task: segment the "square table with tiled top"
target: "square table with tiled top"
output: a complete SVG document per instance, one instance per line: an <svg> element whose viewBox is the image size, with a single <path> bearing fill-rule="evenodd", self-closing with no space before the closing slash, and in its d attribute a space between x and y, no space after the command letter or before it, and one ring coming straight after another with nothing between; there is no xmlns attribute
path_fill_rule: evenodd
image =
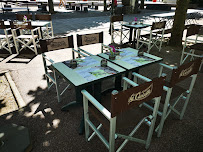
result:
<svg viewBox="0 0 203 152"><path fill-rule="evenodd" d="M108 61L107 62L107 67L101 67L101 62L102 58L97 56L87 56L89 57L80 58L76 59L77 63L78 64L76 68L71 68L71 66L70 61L66 61L57 63L55 63L51 65L56 72L55 71L56 77L55 75L56 81L56 87L58 87L58 79L57 81L58 75L59 75L63 77L65 79L75 87L76 101L71 102L63 107L62 107L61 111L67 111L71 106L76 105L82 106L82 97L81 90L85 89L90 90L93 85L94 89L94 97L99 100L100 100L101 96L101 82L105 79L112 77L121 77L121 76L125 71L126 70ZM83 134L84 128L84 119L82 116L82 118L79 129L79 134ZM116 84L120 84L115 81L115 86L116 88Z"/></svg>
<svg viewBox="0 0 203 152"><path fill-rule="evenodd" d="M100 98L101 96L101 81L108 78L113 77L119 76L125 72L125 69L124 69L119 66L107 61L107 67L101 67L101 62L102 58L98 56L87 56L89 57L80 58L76 59L78 66L75 68L71 68L70 65L70 61L66 61L57 63L54 63L52 66L56 72L56 74L61 76L65 79L75 87L76 95L76 101L70 103L62 108L63 112L64 111L68 110L71 105L74 104L81 104L82 106L82 97L81 90L85 88L94 85L95 90L97 91L94 91L95 98ZM58 86L58 83L56 79L56 86ZM117 84L116 82L115 85Z"/></svg>
<svg viewBox="0 0 203 152"><path fill-rule="evenodd" d="M125 69L126 69L127 72L132 71L139 70L139 68L158 62L162 61L163 59L161 58L148 53L143 52L145 53L141 56L138 56L138 50L131 48L122 48L124 49L119 49L120 55L116 56L116 59L114 60L109 60L109 52L103 53L98 54L98 57L99 56L106 59L115 64Z"/></svg>
<svg viewBox="0 0 203 152"><path fill-rule="evenodd" d="M133 23L133 22L131 23L126 23L122 24L122 27L129 28L129 43L133 43L133 48L135 48L135 42L138 37L139 39L139 36L140 32L136 30L139 30L143 28L149 27L152 25L148 24L144 24L139 22L135 23L137 22ZM134 33L133 31L134 29ZM134 36L134 40L133 38Z"/></svg>

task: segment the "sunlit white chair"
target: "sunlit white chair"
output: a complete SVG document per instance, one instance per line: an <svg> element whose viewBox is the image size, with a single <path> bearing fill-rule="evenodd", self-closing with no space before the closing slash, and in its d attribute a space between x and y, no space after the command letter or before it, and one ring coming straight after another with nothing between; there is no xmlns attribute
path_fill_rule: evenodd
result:
<svg viewBox="0 0 203 152"><path fill-rule="evenodd" d="M6 27L3 20L1 20L0 23L0 29L3 30L4 34L0 34L0 46L1 48L0 49L4 49L6 50L11 54L12 54L11 47L12 42L11 44L12 41L12 34L9 34L9 31L11 31L11 28L6 28Z"/></svg>
<svg viewBox="0 0 203 152"><path fill-rule="evenodd" d="M122 44L122 36L123 30L122 26L123 22L123 15L114 15L110 17L110 28L111 42L112 44L115 43L115 40L118 36L120 40L120 44Z"/></svg>
<svg viewBox="0 0 203 152"><path fill-rule="evenodd" d="M17 53L19 54L23 49L27 48L32 51L37 55L38 54L37 49L37 45L39 41L40 38L41 40L41 34L40 29L39 27L35 28L32 27L31 22L32 21L25 22L22 24L18 24L12 21L10 21L11 29L12 29L12 33L16 50ZM22 32L22 30L28 30L31 32ZM20 31L20 35L17 34L17 30L19 29ZM21 45L21 49L20 47ZM29 34L30 33L32 34Z"/></svg>
<svg viewBox="0 0 203 152"><path fill-rule="evenodd" d="M35 14L35 20L40 21L47 21L50 23L45 26L47 27L41 27L42 33L43 38L49 38L54 37L53 26L51 16L51 14Z"/></svg>
<svg viewBox="0 0 203 152"><path fill-rule="evenodd" d="M84 115L85 127L85 137L87 142L93 139L96 134L110 152L121 151L128 141L133 141L145 145L146 150L149 148L155 124L161 96L165 79L164 77L156 78L149 82L144 83L139 85L128 79L128 78L124 77L123 80L124 80L123 91L119 92L114 90L111 95L111 101L98 101L90 94L86 90L82 90L83 98ZM149 101L153 99L154 101L154 105L153 114L149 111L151 110L139 108L139 104ZM146 139L142 138L142 139L134 137L141 127L145 127L143 125L147 126L146 132L147 131ZM118 138L124 139L124 141L116 151L115 149L115 140ZM126 134L119 130L124 127L124 130L128 129L131 125L135 126L131 132ZM100 131L103 126L107 131L108 135L106 138ZM94 125L98 122L92 118L95 118L101 123L97 126ZM90 136L90 127L94 131ZM134 86L131 88L127 89L128 85ZM110 104L110 106L104 106L105 103ZM140 75L141 78L145 80L146 78ZM141 115L142 111L145 114Z"/></svg>
<svg viewBox="0 0 203 152"><path fill-rule="evenodd" d="M98 53L96 52L94 51L97 50L101 51L102 54L105 51L103 50L107 50L112 49L108 46L103 44L103 32L98 32L100 33L83 34L77 34L77 47L78 51L80 51L86 54L87 55L94 55ZM89 50L84 49L86 45L87 46L91 45L94 44L99 44L93 48L92 48ZM99 45L101 46L98 46Z"/></svg>
<svg viewBox="0 0 203 152"><path fill-rule="evenodd" d="M139 50L143 45L147 45L148 47L148 48L147 52L149 53L151 49L152 49L155 45L156 49L157 47L160 53L163 41L164 37L164 35L163 37L165 29L166 21L161 21L163 22L153 22L152 26L150 30L144 29L139 29L138 32L139 32L138 34L139 36L137 40L137 44L136 48ZM142 31L146 33L147 31L147 34L143 34L142 36Z"/></svg>

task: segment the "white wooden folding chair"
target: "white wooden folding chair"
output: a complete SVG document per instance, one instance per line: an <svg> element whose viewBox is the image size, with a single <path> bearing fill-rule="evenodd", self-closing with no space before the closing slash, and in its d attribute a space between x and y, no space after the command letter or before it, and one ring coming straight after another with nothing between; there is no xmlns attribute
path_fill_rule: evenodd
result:
<svg viewBox="0 0 203 152"><path fill-rule="evenodd" d="M98 32L100 33L83 34L81 35L77 34L77 46L78 51L80 51L86 54L86 55L90 55L97 54L95 51L96 48L96 51L99 50L101 50L101 54L102 52L103 54L104 50L109 49L107 50L112 49L108 46L103 44L103 32ZM83 47L88 46L92 44L101 44L101 48L98 48L98 46L95 47L90 50L84 50L86 49L80 47Z"/></svg>
<svg viewBox="0 0 203 152"><path fill-rule="evenodd" d="M85 90L82 90L83 98L84 113L85 129L85 135L86 141L90 141L96 134L110 152L115 152L115 139L120 138L124 139L124 141L116 151L121 151L128 141L132 141L144 144L146 149L149 148L153 132L159 106L161 96L165 79L164 77L156 78L153 80L140 85L137 84L125 77L124 78L124 88L122 92L113 91L111 97L111 102L107 101L110 105L110 110L108 110L108 106L104 106ZM147 114L141 115L141 119L138 119L138 122L135 122L138 117L143 109L137 107L142 103L153 99L155 101L154 104L155 104L154 109L152 115L148 110ZM149 128L147 136L145 140L139 138L133 137L138 130L145 123ZM123 125L129 128L132 124L132 123L136 124L132 131L127 135L122 133L118 128ZM109 132L108 137L109 141L105 137L100 130L103 125ZM93 122L97 120L92 121L92 115L96 117L96 119L100 121L100 123L98 127L95 126ZM128 84L132 85L132 88L127 89ZM90 127L94 131L90 136ZM139 110L138 115L134 113ZM145 113L147 109L145 107L144 111ZM128 119L132 117L134 119ZM104 121L107 120L107 123ZM124 114L128 113L128 115Z"/></svg>
<svg viewBox="0 0 203 152"><path fill-rule="evenodd" d="M187 32L184 45L182 52L182 55L180 60L180 64L183 64L186 60L189 56L190 57L190 61L197 57L203 57L203 53L198 53L197 52L197 51L201 52L201 51L203 52L203 26L199 25L191 25L187 30ZM201 70L201 67L200 68Z"/></svg>
<svg viewBox="0 0 203 152"><path fill-rule="evenodd" d="M0 29L2 29L4 33L5 34L0 34L0 46L1 48L0 49L4 49L7 50L11 55L12 53L11 49L12 39L12 34L7 33L12 30L10 29L12 28L6 28L5 24L4 26L4 22L2 19L0 22Z"/></svg>
<svg viewBox="0 0 203 152"><path fill-rule="evenodd" d="M116 42L115 41L116 37L119 37L120 39L120 44L122 44L122 36L123 30L122 26L123 22L123 15L114 15L110 17L110 28L111 42L112 44Z"/></svg>
<svg viewBox="0 0 203 152"><path fill-rule="evenodd" d="M32 27L31 22L32 21L25 22L21 24L17 24L12 21L10 21L11 29L12 29L12 33L16 50L17 53L19 54L23 49L27 48L34 52L36 55L38 54L37 49L37 45L39 41L40 38L41 40L41 34L40 29L39 27L35 28ZM19 29L20 31L20 36L19 34L18 36L16 31ZM22 32L22 30L28 30L31 32ZM21 47L21 48L18 47L22 46ZM32 34L29 34L30 33Z"/></svg>
<svg viewBox="0 0 203 152"><path fill-rule="evenodd" d="M47 21L50 23L45 26L47 27L41 27L42 33L43 38L49 38L54 37L53 26L51 16L51 14L35 14L35 20L42 21Z"/></svg>
<svg viewBox="0 0 203 152"><path fill-rule="evenodd" d="M163 75L163 68L164 68L168 69L173 71L172 72L171 77L169 82L166 82L166 84L164 87L165 94L162 97L161 103L163 103L163 110L158 112L158 116L159 114L161 116L161 120L159 124L156 129L157 132L158 130L157 136L160 137L163 129L164 123L167 118L172 111L178 115L181 121L183 117L186 110L187 105L188 105L193 88L194 87L201 61L201 58L199 58L186 64L184 64L178 67L172 67L168 65L160 63L160 70L159 75ZM184 86L177 84L183 81L187 81L191 81L190 82L189 86L185 85ZM142 104L151 110L153 107L146 103ZM179 101L183 102L184 100L184 103L182 107L179 103Z"/></svg>
<svg viewBox="0 0 203 152"><path fill-rule="evenodd" d="M138 33L139 36L137 40L137 44L136 48L139 50L145 43L148 47L148 48L147 52L149 53L151 49L152 49L155 45L156 49L157 47L160 53L162 45L164 37L164 35L163 37L165 29L166 21L161 21L163 22L153 22L152 26L150 31L145 29L140 29L139 28ZM148 34L141 35L142 30L143 32L147 32Z"/></svg>
<svg viewBox="0 0 203 152"><path fill-rule="evenodd" d="M74 54L74 52L79 53L80 53L81 56L85 56L85 55L81 53L76 50L74 50L73 40L73 36L71 35L72 36L61 37L57 37L49 39L42 39L40 40L40 44L42 55L45 72L46 81L47 81L48 90L54 85L56 86L57 98L59 103L61 101L61 97L66 90L68 89L69 85L69 83L61 92L59 89L58 83L56 83L57 80L55 70L53 69L51 65L55 63L54 60L49 58L46 54L46 52L62 50L65 51L69 51L69 48L73 49L72 50L72 54Z"/></svg>

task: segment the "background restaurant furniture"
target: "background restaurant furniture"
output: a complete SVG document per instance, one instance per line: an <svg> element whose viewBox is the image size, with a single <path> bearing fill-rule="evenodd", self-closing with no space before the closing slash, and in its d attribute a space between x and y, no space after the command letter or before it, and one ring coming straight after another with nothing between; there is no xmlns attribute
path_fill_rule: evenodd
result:
<svg viewBox="0 0 203 152"><path fill-rule="evenodd" d="M115 138L121 138L125 140L117 150L118 151L122 150L125 145L126 145L128 141L132 141L144 144L146 149L148 149L150 144L153 132L159 106L161 96L163 89L164 81L164 77L157 78L149 82L144 83L140 85L137 84L125 77L124 78L123 91L119 92L114 90L111 95L111 102L107 101L107 104L110 104L110 106L104 105L104 103L96 100L94 97L85 90L82 90L83 98L84 113L85 129L85 137L87 142L94 138L96 134L110 152L115 152ZM149 128L146 139L144 140L139 138L133 137L138 130L145 123ZM140 109L139 106L141 103L149 101L149 100L154 99L155 103L154 109L152 114L147 112L147 109ZM135 126L133 130L127 135L122 133L120 129L124 127L126 131L131 125ZM108 141L100 131L102 126L107 130L108 134ZM96 120L92 122L92 115L101 123L97 127L94 125ZM94 131L90 136L90 127ZM134 87L127 89L128 84ZM141 115L142 111L145 114ZM92 104L94 106L88 106ZM145 78L142 76L143 80ZM138 95L142 94L142 96Z"/></svg>
<svg viewBox="0 0 203 152"><path fill-rule="evenodd" d="M122 42L122 35L123 31L122 33L123 29L122 27L123 21L123 15L119 15L115 16L111 16L110 19L110 31L111 39L111 43L115 43L116 36L117 37L121 38L120 39L120 45Z"/></svg>
<svg viewBox="0 0 203 152"><path fill-rule="evenodd" d="M162 112L160 111L157 113L161 116L161 120L159 124L156 129L158 132L157 136L160 137L163 129L164 123L167 118L172 111L178 115L181 121L183 117L190 99L191 94L196 80L201 61L201 59L200 58L185 64L184 64L178 67L172 67L168 65L160 63L160 69L159 76L163 74L163 68L165 68L172 71L171 77L168 83L167 81L164 87L165 94L163 96L162 94L161 103L163 103L163 108ZM150 109L154 108L152 107L148 104L144 103L143 105ZM180 85L181 82L184 82L184 85ZM184 101L184 105L180 103ZM186 85L186 82L189 82L188 85Z"/></svg>
<svg viewBox="0 0 203 152"><path fill-rule="evenodd" d="M49 38L54 37L53 28L51 16L51 14L35 14L35 20L40 21L47 21L50 23L45 25L47 26L45 27L41 27L42 34L43 38Z"/></svg>
<svg viewBox="0 0 203 152"><path fill-rule="evenodd" d="M57 37L49 39L46 39L40 40L40 44L42 55L44 65L45 73L46 81L47 79L48 90L54 85L56 86L57 98L59 103L61 100L61 95L66 91L69 86L69 83L66 88L62 90L60 94L59 86L60 85L56 83L56 76L55 72L56 72L52 67L51 65L56 63L45 54L52 51L69 51L68 47L69 48L72 48L72 51L74 51L73 38L72 34L71 36L63 37Z"/></svg>
<svg viewBox="0 0 203 152"><path fill-rule="evenodd" d="M29 20L33 20L32 15L33 14L21 14L17 13L15 14L16 16L16 20L21 21L23 21L25 15L27 18L27 22Z"/></svg>
<svg viewBox="0 0 203 152"><path fill-rule="evenodd" d="M37 44L41 38L41 34L40 29L39 27L35 28L31 25L31 21L18 23L11 21L10 22L12 30L12 34L14 39L15 49L16 47L16 52L19 54L23 49L27 48L34 52L36 55L38 54L37 49ZM20 31L20 35L17 35L17 34L16 30L19 29ZM27 32L22 32L23 30L27 30L25 31ZM27 31L30 31L29 34ZM22 46L21 47L21 48L18 47Z"/></svg>
<svg viewBox="0 0 203 152"><path fill-rule="evenodd" d="M139 36L140 36L137 40L137 47L138 51L145 43L148 47L148 48L147 52L149 53L151 49L155 46L159 49L159 53L161 50L162 44L164 37L163 38L165 27L166 21L162 21L164 22L153 22L152 26L150 31L148 31L150 33L148 34L141 35L141 31L147 31L147 30L142 29L137 32L140 32ZM161 34L156 33L158 32L161 32Z"/></svg>
<svg viewBox="0 0 203 152"><path fill-rule="evenodd" d="M84 50L85 46L87 46L93 44L101 44L101 53L103 53L103 52L107 47L107 49L111 49L110 47L103 44L103 32L100 32L98 33L85 34L81 35L77 34L77 41L78 51L81 51L86 54L89 55L98 54L95 52L93 52L93 49L89 50L88 51ZM98 51L98 46L96 48ZM92 48L94 48L93 46ZM82 47L84 48L81 48Z"/></svg>
<svg viewBox="0 0 203 152"><path fill-rule="evenodd" d="M193 61L194 57L203 57L203 52L202 54L203 48L203 26L199 25L191 25L187 30L187 32L184 45L182 52L182 55L180 60L180 64L183 64L186 60L189 56L191 61L192 59ZM189 51L187 50L188 48L189 50ZM199 53L196 52L200 51L199 52Z"/></svg>
<svg viewBox="0 0 203 152"><path fill-rule="evenodd" d="M2 19L0 22L0 30L1 28L4 32L4 34L0 34L0 45L1 49L5 49L6 50L11 54L12 54L11 48L11 44L12 34L7 33L12 29L10 28L6 28L5 24L4 26L4 22Z"/></svg>

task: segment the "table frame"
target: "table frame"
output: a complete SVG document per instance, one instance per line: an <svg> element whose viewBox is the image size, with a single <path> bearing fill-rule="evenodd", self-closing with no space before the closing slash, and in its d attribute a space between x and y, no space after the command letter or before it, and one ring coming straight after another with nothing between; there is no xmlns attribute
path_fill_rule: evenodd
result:
<svg viewBox="0 0 203 152"><path fill-rule="evenodd" d="M149 27L152 25L146 24L132 24L126 23L128 24L122 24L122 29L124 27L129 28L130 33L129 36L129 43L133 43L133 48L136 48L136 39L139 38L140 32L136 32L143 28ZM134 29L134 33L133 31Z"/></svg>

